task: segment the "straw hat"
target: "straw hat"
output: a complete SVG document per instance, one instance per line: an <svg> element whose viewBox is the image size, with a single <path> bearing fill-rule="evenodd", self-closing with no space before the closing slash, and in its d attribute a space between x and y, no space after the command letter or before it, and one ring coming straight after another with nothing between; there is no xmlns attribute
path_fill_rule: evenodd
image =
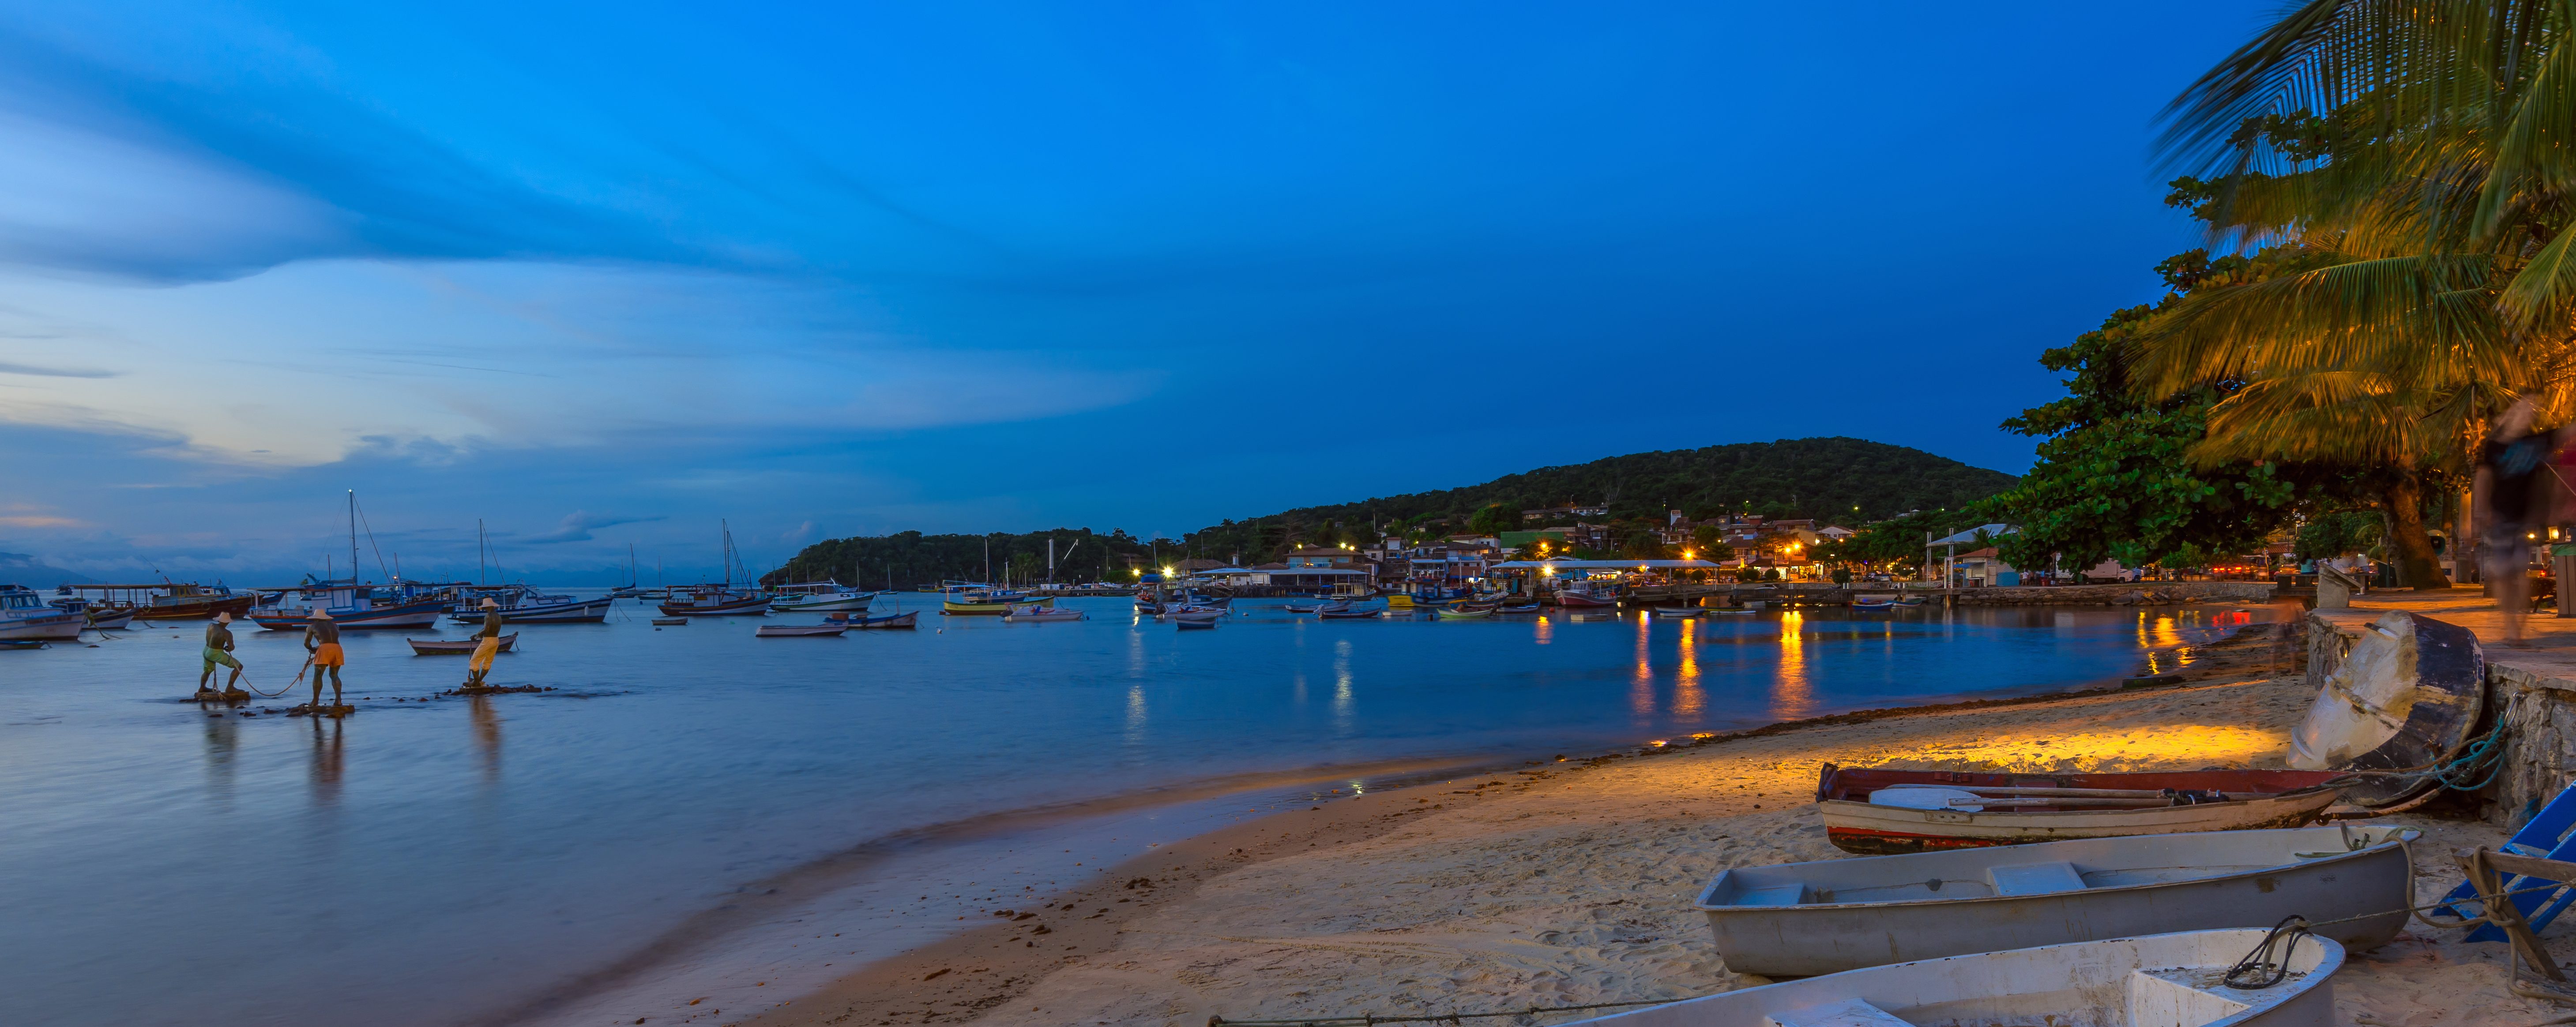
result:
<svg viewBox="0 0 2576 1027"><path fill-rule="evenodd" d="M492 609L497 608L497 602L494 598L486 597L481 601L481 607L487 609Z"/></svg>
<svg viewBox="0 0 2576 1027"><path fill-rule="evenodd" d="M214 619L219 623L230 623L233 619L232 615L228 612L219 612Z"/></svg>
<svg viewBox="0 0 2576 1027"><path fill-rule="evenodd" d="M317 608L312 611L309 619L320 620L328 620L332 619L325 609Z"/></svg>

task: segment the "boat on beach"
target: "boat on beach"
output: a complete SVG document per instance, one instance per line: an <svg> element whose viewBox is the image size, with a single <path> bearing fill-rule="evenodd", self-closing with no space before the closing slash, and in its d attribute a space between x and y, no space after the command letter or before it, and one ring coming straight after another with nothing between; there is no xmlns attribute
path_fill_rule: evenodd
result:
<svg viewBox="0 0 2576 1027"><path fill-rule="evenodd" d="M0 585L0 640L40 642L48 640L74 640L89 626L86 614L65 611L47 604L37 592L23 585Z"/></svg>
<svg viewBox="0 0 2576 1027"><path fill-rule="evenodd" d="M1817 798L1830 843L1847 852L1875 855L2131 835L2299 827L2317 819L2339 796L2345 776L2337 772L2262 770L2114 773L1997 773L1840 768L1828 762L1821 769Z"/></svg>
<svg viewBox="0 0 2576 1027"><path fill-rule="evenodd" d="M415 655L469 655L475 651L480 642L479 638L455 639L430 639L406 638ZM513 649L518 636L516 632L499 636L497 652L508 652Z"/></svg>
<svg viewBox="0 0 2576 1027"><path fill-rule="evenodd" d="M2232 966L2263 945L2270 933L2262 927L2159 934L1910 961L1748 988L1569 1023L1607 1027L1884 1027L2054 1024L2060 1027L2330 1027L2336 1022L2331 977L2345 961L2345 948L2330 938L2294 935L2271 955L2283 977L2266 987L2235 988L2226 983Z"/></svg>
<svg viewBox="0 0 2576 1027"><path fill-rule="evenodd" d="M2468 628L2404 612L2391 612L2377 619L2356 640L2324 684L2303 720L2291 731L2288 766L2303 770L2391 771L2440 764L2458 757L2484 714L2487 669L2478 639ZM2373 809L2398 804L2439 784L2432 776L2371 775L2360 778L2344 790L2348 801Z"/></svg>
<svg viewBox="0 0 2576 1027"><path fill-rule="evenodd" d="M1777 977L1827 974L1896 962L2139 935L2276 923L2295 914L2318 924L2317 932L2359 952L2385 945L2405 926L2414 883L2406 844L2421 833L2398 825L2341 826L2129 836L1818 861L1722 870L1698 898L1728 971Z"/></svg>

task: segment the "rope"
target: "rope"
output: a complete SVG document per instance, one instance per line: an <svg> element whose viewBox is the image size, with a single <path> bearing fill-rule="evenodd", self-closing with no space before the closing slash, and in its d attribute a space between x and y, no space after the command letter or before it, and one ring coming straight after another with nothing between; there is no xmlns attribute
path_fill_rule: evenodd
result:
<svg viewBox="0 0 2576 1027"><path fill-rule="evenodd" d="M2289 961L2300 938L2311 935L2310 926L2304 918L2294 914L2284 919L2268 932L2256 947L2231 967L2222 979L2222 983L2231 988L2242 990L2268 989L2286 979L2289 972ZM2276 942L2281 946L2277 958L2273 952Z"/></svg>

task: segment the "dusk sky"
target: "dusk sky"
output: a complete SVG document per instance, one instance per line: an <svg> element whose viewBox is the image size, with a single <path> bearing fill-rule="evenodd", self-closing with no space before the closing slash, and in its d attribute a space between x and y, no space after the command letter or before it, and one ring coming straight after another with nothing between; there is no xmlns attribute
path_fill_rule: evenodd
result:
<svg viewBox="0 0 2576 1027"><path fill-rule="evenodd" d="M629 546L680 581L715 567L721 517L757 569L827 536L1074 526L1171 534L1293 506L1469 484L1516 471L1628 452L1821 435L1868 437L2018 474L2033 447L1996 423L2058 391L2036 354L2159 292L2152 263L2197 243L2147 154L2158 109L2271 13L2273 4L1779 5L1225 4L594 5L181 3L7 4L0 50L0 549L100 578L175 577L271 585L345 556L344 496L356 489L378 543L414 577L472 573L480 517L513 575L622 566Z"/></svg>

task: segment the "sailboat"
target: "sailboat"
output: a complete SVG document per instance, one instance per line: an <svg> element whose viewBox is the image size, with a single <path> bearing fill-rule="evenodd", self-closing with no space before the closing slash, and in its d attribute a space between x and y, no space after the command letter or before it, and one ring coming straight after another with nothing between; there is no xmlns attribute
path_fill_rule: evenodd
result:
<svg viewBox="0 0 2576 1027"><path fill-rule="evenodd" d="M342 630L412 629L433 627L446 603L437 597L413 594L413 590L397 581L382 589L362 582L358 567L357 525L358 513L354 490L348 490L348 532L352 563L351 577L344 582L335 578L317 579L310 576L298 587L279 591L276 605L253 607L246 616L265 630L298 630L311 618L317 598ZM303 607L287 607L284 600L288 592L301 592L308 602Z"/></svg>
<svg viewBox="0 0 2576 1027"><path fill-rule="evenodd" d="M607 595L610 599L637 597L644 594L645 590L641 588L638 578L633 544L630 541L629 578L628 583L612 588Z"/></svg>
<svg viewBox="0 0 2576 1027"><path fill-rule="evenodd" d="M719 521L722 528L722 554L725 567L725 582L720 586L702 585L689 588L672 588L671 596L658 606L664 616L763 616L769 612L770 596L757 588L742 564L729 529L729 522ZM746 580L743 589L735 589L735 577L739 569Z"/></svg>

